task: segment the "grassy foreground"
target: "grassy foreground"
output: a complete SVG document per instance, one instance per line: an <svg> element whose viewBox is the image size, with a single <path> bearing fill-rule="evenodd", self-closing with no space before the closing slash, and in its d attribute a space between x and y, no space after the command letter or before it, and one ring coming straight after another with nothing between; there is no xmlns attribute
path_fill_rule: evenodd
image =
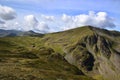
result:
<svg viewBox="0 0 120 80"><path fill-rule="evenodd" d="M93 79L84 75L83 74L81 71L74 66L68 63L59 53L55 52L52 48L44 46L44 45L41 38L39 37L6 37L4 38L0 38L0 80L93 80Z"/></svg>

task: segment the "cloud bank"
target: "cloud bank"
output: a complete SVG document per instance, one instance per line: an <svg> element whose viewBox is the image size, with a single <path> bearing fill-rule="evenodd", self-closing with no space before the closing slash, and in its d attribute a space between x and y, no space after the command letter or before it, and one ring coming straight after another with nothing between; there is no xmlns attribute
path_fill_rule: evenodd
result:
<svg viewBox="0 0 120 80"><path fill-rule="evenodd" d="M16 18L16 13L14 9L10 7L6 6L4 6L0 5L0 18L4 20L11 20L15 18Z"/></svg>
<svg viewBox="0 0 120 80"><path fill-rule="evenodd" d="M39 22L39 23L35 28L36 31L40 32L45 33L49 32L50 28L48 27L47 22L46 24L43 20L42 22Z"/></svg>
<svg viewBox="0 0 120 80"><path fill-rule="evenodd" d="M24 17L24 21L26 21L24 23L26 27L25 26L26 30L31 30L38 25L38 22L34 15L28 15Z"/></svg>
<svg viewBox="0 0 120 80"><path fill-rule="evenodd" d="M0 5L0 29L17 29L17 28L16 24L14 27L15 21L12 20L15 19L17 14L16 15L16 11L12 8L7 6Z"/></svg>
<svg viewBox="0 0 120 80"><path fill-rule="evenodd" d="M49 32L49 28L47 24L48 23L43 22L45 21L39 22L34 15L28 15L24 17L24 26L25 24L24 30L34 30L38 32L38 31L44 33Z"/></svg>
<svg viewBox="0 0 120 80"><path fill-rule="evenodd" d="M5 24L5 22L1 20L0 19L0 24Z"/></svg>
<svg viewBox="0 0 120 80"><path fill-rule="evenodd" d="M89 25L96 27L103 28L107 28L107 27L111 28L115 27L114 21L112 17L108 16L109 15L105 12L101 12L95 13L94 11L90 11L89 14L82 14L75 16L68 16L70 15L63 14L61 19L63 19L61 20L65 23L65 27L63 28L64 30L73 28L82 26Z"/></svg>
<svg viewBox="0 0 120 80"><path fill-rule="evenodd" d="M54 21L55 19L55 17L53 16L41 15L42 18L47 21Z"/></svg>
<svg viewBox="0 0 120 80"><path fill-rule="evenodd" d="M53 32L64 30L70 29L82 26L90 25L95 27L104 28L111 28L115 27L114 19L111 17L105 12L99 12L95 13L94 11L91 11L87 14L81 14L72 16L65 14L57 16L53 15L50 16L42 14L39 14L39 16L37 16L37 19L33 14L29 15L20 16L24 18L23 20L15 19L16 17L16 12L13 8L6 6L4 6L0 5L0 28L3 29L14 29L27 31L32 30L38 32L44 33ZM14 19L16 20L13 20Z"/></svg>

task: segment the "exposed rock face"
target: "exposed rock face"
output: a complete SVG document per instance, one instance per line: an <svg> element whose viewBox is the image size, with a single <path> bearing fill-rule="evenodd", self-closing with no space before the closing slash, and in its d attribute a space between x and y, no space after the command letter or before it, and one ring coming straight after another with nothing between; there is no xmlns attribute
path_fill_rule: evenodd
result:
<svg viewBox="0 0 120 80"><path fill-rule="evenodd" d="M91 36L87 36L78 41L77 43L70 48L66 48L66 52L65 59L70 63L76 66L86 74L86 75L91 76L102 75L105 80L120 80L120 52L114 49L114 48L113 44L120 45L120 44L116 44L117 41L114 41L113 38L108 38L111 36L105 37L107 36L102 36L99 34L95 32L96 33Z"/></svg>

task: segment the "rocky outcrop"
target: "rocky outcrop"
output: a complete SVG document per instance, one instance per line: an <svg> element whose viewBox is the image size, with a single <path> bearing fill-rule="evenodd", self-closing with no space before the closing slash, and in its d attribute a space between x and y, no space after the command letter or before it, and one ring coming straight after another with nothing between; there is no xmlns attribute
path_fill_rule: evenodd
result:
<svg viewBox="0 0 120 80"><path fill-rule="evenodd" d="M68 48L66 47L64 51L65 51L66 55L65 54L65 59L71 64L75 65L76 66L84 73L89 76L95 76L100 75L106 80L119 80L120 78L120 67L119 69L120 65L120 52L115 50L114 51L113 45L115 42L111 39L105 36L102 36L96 33L90 36L87 36L78 41L77 43L72 46Z"/></svg>

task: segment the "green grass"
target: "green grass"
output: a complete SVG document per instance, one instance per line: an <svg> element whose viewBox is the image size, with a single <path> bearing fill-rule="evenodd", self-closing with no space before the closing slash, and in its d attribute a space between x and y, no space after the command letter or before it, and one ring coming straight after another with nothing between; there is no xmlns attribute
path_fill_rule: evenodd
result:
<svg viewBox="0 0 120 80"><path fill-rule="evenodd" d="M96 34L95 30L94 32L89 26L87 27L83 27L65 31L61 32L46 34L44 36L40 37L32 37L28 36L16 37L8 37L0 38L0 79L12 80L93 80L92 78L87 76L83 75L82 71L77 68L78 67L80 66L78 65L80 57L84 63L87 60L89 60L89 56L91 55L86 55L89 53L87 48L86 47L85 39L86 37L90 37ZM78 66L76 67L73 65L72 65L65 60L64 57L67 54L72 54L72 55L76 60L76 62ZM113 45L111 46L115 48L116 48L116 46L120 39L118 36L113 39L109 37L108 38L108 33L106 37L106 35L104 35L104 37L113 41L115 41L116 39L117 43ZM97 80L102 80L102 76L101 75L97 75L93 77ZM91 64L87 63L85 67L85 69L90 67L91 69ZM103 34L106 34L109 31L103 31ZM101 54L100 53L98 50L97 55ZM92 45L91 48L95 47L95 45ZM115 33L114 31L114 35L116 35ZM82 55L82 59L81 57Z"/></svg>
<svg viewBox="0 0 120 80"><path fill-rule="evenodd" d="M63 57L64 56L59 55L59 54L62 50L59 49L62 47L56 47L51 45L47 46L46 43L43 43L43 38L37 37L6 37L4 38L0 38L0 67L0 72L2 77L0 77L0 79L17 80L23 80L21 79L30 80L34 80L32 79L39 80L55 80L59 79L66 80L93 80L93 79L84 75L83 74L83 73L74 66L68 63ZM54 49L53 51L51 48L51 47ZM59 53L57 53L58 51Z"/></svg>

